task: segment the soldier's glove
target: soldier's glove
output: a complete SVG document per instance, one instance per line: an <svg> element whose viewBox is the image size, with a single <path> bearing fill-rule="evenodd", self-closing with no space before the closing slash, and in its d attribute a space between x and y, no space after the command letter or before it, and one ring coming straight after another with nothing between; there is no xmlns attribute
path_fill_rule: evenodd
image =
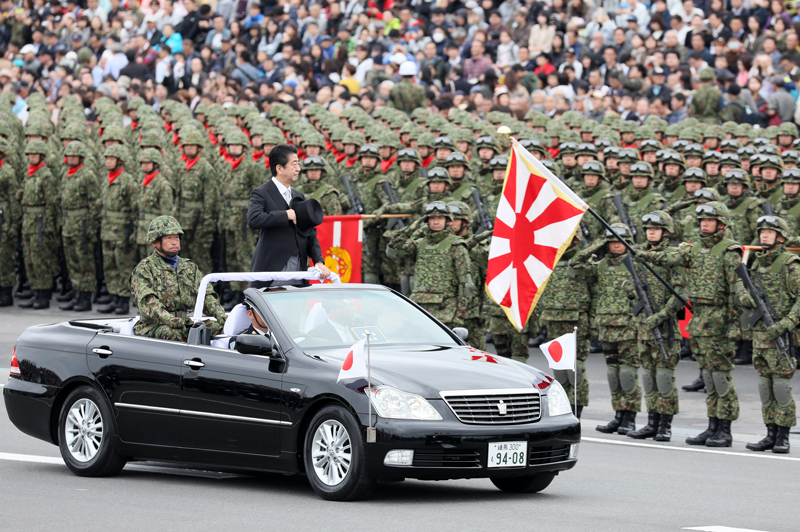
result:
<svg viewBox="0 0 800 532"><path fill-rule="evenodd" d="M471 275L467 275L465 282L461 286L461 295L467 299L470 299L475 292L476 287L472 280Z"/></svg>
<svg viewBox="0 0 800 532"><path fill-rule="evenodd" d="M380 217L382 215L386 212L387 207L385 206L386 205L382 206L373 212L374 215L376 215L376 217Z"/></svg>
<svg viewBox="0 0 800 532"><path fill-rule="evenodd" d="M632 256L634 262L639 263L646 262L644 261L650 262L654 259L650 256L650 252L644 251L638 251L638 249L636 254Z"/></svg>
<svg viewBox="0 0 800 532"><path fill-rule="evenodd" d="M177 330L182 330L187 328L191 326L191 319L174 316L170 318L168 324L170 328ZM187 327L186 323L187 319L189 321L189 325Z"/></svg>
<svg viewBox="0 0 800 532"><path fill-rule="evenodd" d="M752 309L756 309L756 304L750 293L746 290L741 290L736 294L740 304L743 308Z"/></svg>
<svg viewBox="0 0 800 532"><path fill-rule="evenodd" d="M770 326L765 332L769 340L774 340L785 333L788 330L792 329L793 325L790 320L785 318Z"/></svg>
<svg viewBox="0 0 800 532"><path fill-rule="evenodd" d="M649 317L645 318L644 323L645 328L649 330L654 329L662 324L668 317L664 314L658 312Z"/></svg>
<svg viewBox="0 0 800 532"><path fill-rule="evenodd" d="M393 259L397 259L398 257L397 251L391 247L387 246L386 251L386 253L387 257Z"/></svg>

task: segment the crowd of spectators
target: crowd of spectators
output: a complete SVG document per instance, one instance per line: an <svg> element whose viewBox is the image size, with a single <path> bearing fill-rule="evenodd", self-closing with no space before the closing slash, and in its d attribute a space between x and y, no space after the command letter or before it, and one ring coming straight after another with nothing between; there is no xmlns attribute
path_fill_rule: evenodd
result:
<svg viewBox="0 0 800 532"><path fill-rule="evenodd" d="M70 91L82 97L88 108L98 94L123 102L137 95L157 107L170 97L193 107L202 101L251 103L267 113L272 102L281 101L298 110L317 102L338 114L346 106L359 105L370 111L389 102L393 88L401 82L400 65L409 61L416 64L414 82L424 87L427 104L444 112L456 106L480 117L495 109L521 117L532 108L554 117L571 109L600 122L609 110L637 123L654 114L673 124L687 118L701 70L709 66L715 73L713 83L724 94L719 104L719 118L765 127L795 120L800 75L799 18L791 3L777 0L556 0L407 0L405 4L391 0L203 0L65 0L49 3L45 0L0 0L0 81L4 90L18 93L15 113L24 119L27 96L33 91L43 92L51 104Z"/></svg>

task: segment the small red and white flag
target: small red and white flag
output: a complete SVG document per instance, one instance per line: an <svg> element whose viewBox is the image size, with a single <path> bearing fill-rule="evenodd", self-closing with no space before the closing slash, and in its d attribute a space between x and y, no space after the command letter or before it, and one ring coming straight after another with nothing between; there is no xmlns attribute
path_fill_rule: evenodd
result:
<svg viewBox="0 0 800 532"><path fill-rule="evenodd" d="M576 371L576 333L569 333L547 343L540 345L540 348L548 360L549 368L554 369Z"/></svg>
<svg viewBox="0 0 800 532"><path fill-rule="evenodd" d="M363 339L352 346L345 359L338 375L337 382L346 379L353 379L361 377L366 378L368 375L364 351L364 346L367 339Z"/></svg>
<svg viewBox="0 0 800 532"><path fill-rule="evenodd" d="M519 144L515 143L510 155L502 196L499 203L490 248L486 279L486 291L492 300L499 304L515 328L521 332L530 317L555 266L571 242L588 205Z"/></svg>

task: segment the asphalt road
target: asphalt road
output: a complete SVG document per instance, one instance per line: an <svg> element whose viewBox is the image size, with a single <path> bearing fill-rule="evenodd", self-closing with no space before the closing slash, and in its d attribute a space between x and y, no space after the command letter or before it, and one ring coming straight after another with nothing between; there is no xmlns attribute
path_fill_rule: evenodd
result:
<svg viewBox="0 0 800 532"><path fill-rule="evenodd" d="M510 531L548 528L552 530L635 531L692 529L725 532L741 530L775 532L800 530L800 513L797 502L800 492L800 437L792 435L793 454L781 456L747 452L743 445L763 432L754 369L738 367L733 376L742 402L741 419L734 423L734 447L720 451L684 445L684 436L701 431L705 424L705 395L681 392L681 413L675 418L673 443L638 442L626 437L601 435L593 426L612 417L602 355L590 355L588 366L592 400L583 417L583 438L577 467L558 476L546 491L532 496L509 495L496 490L488 480L433 482L409 481L379 486L371 500L352 503L332 503L318 499L303 477L276 475L257 477L175 469L156 464L132 464L115 478L93 479L75 477L64 467L56 447L23 435L8 421L4 405L0 406L0 507L5 511L0 530L141 530L156 527L160 530L276 529L336 531L357 528L396 530L486 530ZM75 315L56 310L32 311L0 308L0 384L6 381L8 363L16 338L26 326L63 320ZM678 366L678 383L685 383L697 375L696 363L684 361ZM529 363L545 369L544 356L532 349Z"/></svg>

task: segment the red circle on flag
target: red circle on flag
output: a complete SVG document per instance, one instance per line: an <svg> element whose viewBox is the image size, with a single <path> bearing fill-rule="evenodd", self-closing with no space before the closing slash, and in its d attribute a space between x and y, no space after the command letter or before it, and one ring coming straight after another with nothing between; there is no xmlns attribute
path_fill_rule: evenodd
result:
<svg viewBox="0 0 800 532"><path fill-rule="evenodd" d="M342 370L346 371L350 370L353 364L353 358L354 354L352 350L350 350L346 358L342 367Z"/></svg>
<svg viewBox="0 0 800 532"><path fill-rule="evenodd" d="M554 362L558 362L561 360L563 352L562 347L558 341L554 341L548 348L549 353Z"/></svg>

